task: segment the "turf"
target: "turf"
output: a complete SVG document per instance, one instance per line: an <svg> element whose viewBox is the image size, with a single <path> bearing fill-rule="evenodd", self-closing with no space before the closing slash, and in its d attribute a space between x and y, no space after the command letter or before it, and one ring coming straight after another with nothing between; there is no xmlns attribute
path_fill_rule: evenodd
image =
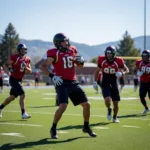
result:
<svg viewBox="0 0 150 150"><path fill-rule="evenodd" d="M53 116L57 108L55 105L55 90L52 88L38 88L26 88L26 109L28 113L32 115L32 118L28 120L22 120L19 105L18 99L17 99L7 106L3 111L3 118L0 119L0 150L17 150L15 149L40 150L44 149L47 150L75 150L79 149L86 150L149 150L150 148L150 112L145 116L141 115L141 113L144 109L139 100L138 95L138 91L134 92L132 88L124 88L121 94L122 99L120 103L120 107L119 116L120 123L111 123L113 122L106 119L106 108L101 94L93 94L96 92L91 88L83 88L89 98L91 106L91 118L90 120L91 128L97 133L98 137L94 138L89 137L89 135L82 132L83 119L82 114L82 109L80 106L74 107L70 101L69 102L68 108L64 114L58 125L58 133L59 139L51 139L49 134L49 130L51 126L53 120ZM0 94L0 104L9 94L9 90L4 88L4 94ZM150 107L150 102L147 97L147 102ZM11 134L9 133L17 133L17 135ZM10 135L3 135L6 133Z"/></svg>

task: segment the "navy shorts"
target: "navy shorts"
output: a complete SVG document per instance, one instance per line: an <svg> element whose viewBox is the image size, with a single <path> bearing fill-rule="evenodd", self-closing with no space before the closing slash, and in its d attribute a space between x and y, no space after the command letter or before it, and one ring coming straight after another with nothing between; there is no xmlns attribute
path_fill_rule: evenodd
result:
<svg viewBox="0 0 150 150"><path fill-rule="evenodd" d="M138 86L139 84L139 83L138 79L134 79L134 86Z"/></svg>
<svg viewBox="0 0 150 150"><path fill-rule="evenodd" d="M124 85L125 83L124 84L124 79L122 78L119 79L120 85Z"/></svg>
<svg viewBox="0 0 150 150"><path fill-rule="evenodd" d="M58 98L59 104L64 103L68 104L68 98L70 98L70 99L74 105L75 106L88 101L87 97L85 93L78 84L74 83L71 81L64 81L62 85L61 86L57 86L56 89L57 94Z"/></svg>
<svg viewBox="0 0 150 150"><path fill-rule="evenodd" d="M150 97L150 82L144 83L145 82L140 82L139 94L140 98L145 98L147 93L148 93L149 99Z"/></svg>
<svg viewBox="0 0 150 150"><path fill-rule="evenodd" d="M4 80L0 79L0 86L3 86L3 81Z"/></svg>
<svg viewBox="0 0 150 150"><path fill-rule="evenodd" d="M10 75L9 81L11 86L10 95L15 95L13 96L18 97L18 95L22 95L26 93L25 92L22 86L21 81L21 80L15 78L11 76Z"/></svg>
<svg viewBox="0 0 150 150"><path fill-rule="evenodd" d="M103 84L102 82L102 93L104 98L109 97L113 98L112 99L112 101L120 101L120 96L118 87L117 83L113 84Z"/></svg>
<svg viewBox="0 0 150 150"><path fill-rule="evenodd" d="M37 78L35 78L35 82L38 83L39 83L39 79Z"/></svg>

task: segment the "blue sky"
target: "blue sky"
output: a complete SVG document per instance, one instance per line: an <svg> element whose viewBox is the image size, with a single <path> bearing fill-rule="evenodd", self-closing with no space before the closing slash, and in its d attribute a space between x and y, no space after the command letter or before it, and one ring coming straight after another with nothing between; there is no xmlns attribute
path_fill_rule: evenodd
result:
<svg viewBox="0 0 150 150"><path fill-rule="evenodd" d="M37 39L48 41L52 41L54 35L59 32L65 33L69 37L71 41L92 45L101 44L107 42L120 40L127 29L131 37L135 37L139 36L144 35L144 0L0 0L0 34L4 34L6 28L10 22L13 24L16 30L20 37L28 40ZM147 0L147 30L147 35L150 35L150 9L148 9L148 6L150 6L150 0Z"/></svg>

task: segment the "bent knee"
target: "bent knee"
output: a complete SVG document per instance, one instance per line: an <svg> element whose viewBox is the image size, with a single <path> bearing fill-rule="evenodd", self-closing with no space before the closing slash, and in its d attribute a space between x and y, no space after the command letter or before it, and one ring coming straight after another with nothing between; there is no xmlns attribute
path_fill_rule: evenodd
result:
<svg viewBox="0 0 150 150"><path fill-rule="evenodd" d="M10 102L11 101L15 100L16 97L14 95L10 95L9 100L10 98Z"/></svg>
<svg viewBox="0 0 150 150"><path fill-rule="evenodd" d="M83 108L91 109L90 108L90 104L87 102L85 102L81 104Z"/></svg>
<svg viewBox="0 0 150 150"><path fill-rule="evenodd" d="M66 109L68 104L63 103L59 105L59 109L64 110Z"/></svg>

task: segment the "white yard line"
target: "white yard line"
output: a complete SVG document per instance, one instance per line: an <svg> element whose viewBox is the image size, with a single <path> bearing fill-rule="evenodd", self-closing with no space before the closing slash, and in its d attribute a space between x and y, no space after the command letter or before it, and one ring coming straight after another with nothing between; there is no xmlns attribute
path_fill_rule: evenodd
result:
<svg viewBox="0 0 150 150"><path fill-rule="evenodd" d="M136 126L126 125L122 125L122 127L131 128L140 128L140 126Z"/></svg>
<svg viewBox="0 0 150 150"><path fill-rule="evenodd" d="M26 124L14 123L4 122L0 122L0 124L4 125L8 125L21 126L29 126L32 127L30 126L35 127L42 127L42 125L30 124Z"/></svg>
<svg viewBox="0 0 150 150"><path fill-rule="evenodd" d="M102 100L105 99L101 96L102 97L95 96L91 96L87 98L90 100ZM136 100L140 98L137 97L121 97L121 100ZM51 95L56 95L56 93L42 93L42 95L50 95L53 96Z"/></svg>
<svg viewBox="0 0 150 150"><path fill-rule="evenodd" d="M32 114L38 114L43 115L41 114L46 115L54 115L54 112L29 112ZM129 118L125 118L124 116L124 119L131 119L140 120L149 121L150 119L146 118L138 118L140 117L136 118L131 117ZM65 113L62 115L71 116L82 116L82 114L69 114ZM4 110L4 112L9 112L16 113L20 113L20 111L10 110ZM106 116L104 115L91 115L91 117L97 117L106 118Z"/></svg>
<svg viewBox="0 0 150 150"><path fill-rule="evenodd" d="M109 127L101 127L97 126L99 127L93 127L96 129L109 129Z"/></svg>
<svg viewBox="0 0 150 150"><path fill-rule="evenodd" d="M120 109L120 111L127 111L130 112L128 111L133 112L138 112L138 110L128 109ZM28 107L41 107L39 106L43 107L44 106L38 105L28 105ZM97 110L95 109L102 110L106 110L106 108L92 108L92 110ZM10 104L17 107L18 107L18 104ZM76 109L83 109L81 107L77 107ZM44 100L48 100L52 98L47 98ZM45 105L45 106L49 107L46 105ZM123 105L124 105L124 104L123 103ZM130 105L130 104L129 103L129 105ZM136 104L135 103L135 105L136 105ZM55 106L55 105L54 104L54 106ZM51 106L50 105L50 107L51 107Z"/></svg>
<svg viewBox="0 0 150 150"><path fill-rule="evenodd" d="M18 133L0 133L0 135L15 136L18 137L24 137L22 134Z"/></svg>

